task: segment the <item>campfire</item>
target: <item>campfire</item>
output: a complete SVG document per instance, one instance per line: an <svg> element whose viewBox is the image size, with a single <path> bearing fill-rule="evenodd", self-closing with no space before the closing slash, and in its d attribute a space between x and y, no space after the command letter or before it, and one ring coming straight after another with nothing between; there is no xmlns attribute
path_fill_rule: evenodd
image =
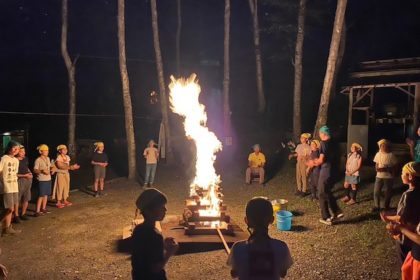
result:
<svg viewBox="0 0 420 280"><path fill-rule="evenodd" d="M206 125L207 121L207 116L204 105L199 102L199 97L201 89L194 73L187 79L184 78L176 79L171 75L171 84L169 85L171 110L184 118L184 126L186 136L193 141L196 147L196 153L195 176L190 186L190 194L185 203L185 209L180 222L185 228L186 235L207 234L216 234L221 233L233 235L233 228L230 222L230 217L226 215L226 206L223 202L223 198L220 176L216 174L214 163L216 159L216 153L222 149L222 144L214 133L208 129Z"/></svg>

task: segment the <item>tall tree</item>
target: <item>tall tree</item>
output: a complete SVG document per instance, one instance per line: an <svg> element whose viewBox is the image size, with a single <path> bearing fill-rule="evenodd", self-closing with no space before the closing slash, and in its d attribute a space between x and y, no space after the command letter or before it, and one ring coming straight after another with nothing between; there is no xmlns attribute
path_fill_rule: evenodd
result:
<svg viewBox="0 0 420 280"><path fill-rule="evenodd" d="M125 0L118 0L118 36L119 56L119 60L120 72L122 83L122 87L123 101L125 117L125 125L127 141L128 163L128 179L132 180L136 178L136 152L135 137L133 119L133 113L132 106L129 83L129 78L126 63L125 31Z"/></svg>
<svg viewBox="0 0 420 280"><path fill-rule="evenodd" d="M64 60L65 64L68 74L69 102L68 132L68 140L69 154L74 156L75 152L76 132L76 81L75 77L76 65L78 57L77 55L73 61L70 57L67 46L68 26L68 0L62 0L62 15L61 38L61 53Z"/></svg>
<svg viewBox="0 0 420 280"><path fill-rule="evenodd" d="M293 134L296 140L298 138L301 132L301 106L302 84L302 80L303 72L302 68L303 52L303 47L305 31L306 4L306 0L300 0L299 3L297 34L295 49L294 70L295 70L294 77L294 87L293 124Z"/></svg>
<svg viewBox="0 0 420 280"><path fill-rule="evenodd" d="M263 78L262 61L261 56L260 39L260 35L258 15L258 0L249 0L249 5L252 17L253 23L253 34L254 48L256 64L256 79L257 85L258 107L258 112L262 113L265 111L266 103L264 92L263 83Z"/></svg>
<svg viewBox="0 0 420 280"><path fill-rule="evenodd" d="M229 51L230 45L230 0L225 0L224 19L224 67L223 90L223 104L224 126L225 137L230 137L230 131L231 127L230 118L230 100L229 96L230 78L230 55Z"/></svg>
<svg viewBox="0 0 420 280"><path fill-rule="evenodd" d="M162 117L162 121L164 128L165 135L164 140L165 138L166 143L161 143L161 145L165 145L168 156L170 159L171 152L170 129L169 125L168 108L168 101L166 93L166 89L164 79L164 75L162 57L161 53L159 37L158 20L158 16L157 9L156 0L151 0L152 29L153 33L153 38L156 60L156 64L158 80L159 89L161 98L160 97L161 105Z"/></svg>
<svg viewBox="0 0 420 280"><path fill-rule="evenodd" d="M177 74L179 77L180 73L180 43L181 39L182 23L182 17L181 0L177 0L177 21L176 40L176 68Z"/></svg>
<svg viewBox="0 0 420 280"><path fill-rule="evenodd" d="M316 124L315 123L314 135L318 135L318 131L321 126L327 124L329 101L330 101L331 89L333 81L336 71L338 52L342 36L340 35L343 31L343 27L347 3L347 0L338 0L337 5L332 36L325 77L324 76L324 81Z"/></svg>

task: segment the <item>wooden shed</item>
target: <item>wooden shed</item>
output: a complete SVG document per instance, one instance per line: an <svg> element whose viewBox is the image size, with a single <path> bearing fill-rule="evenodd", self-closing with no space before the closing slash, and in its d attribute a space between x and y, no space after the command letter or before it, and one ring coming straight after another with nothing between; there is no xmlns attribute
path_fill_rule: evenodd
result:
<svg viewBox="0 0 420 280"><path fill-rule="evenodd" d="M419 123L420 103L420 57L411 58L395 59L360 62L354 72L350 72L346 86L342 87L341 93L348 95L349 104L348 117L348 128L347 143L348 149L352 142L358 142L365 147L364 152L365 157L373 154L377 150L376 141L382 138L390 139L394 145L396 154L399 152L404 153L407 148L405 144L405 139L412 134L413 128L418 127Z"/></svg>

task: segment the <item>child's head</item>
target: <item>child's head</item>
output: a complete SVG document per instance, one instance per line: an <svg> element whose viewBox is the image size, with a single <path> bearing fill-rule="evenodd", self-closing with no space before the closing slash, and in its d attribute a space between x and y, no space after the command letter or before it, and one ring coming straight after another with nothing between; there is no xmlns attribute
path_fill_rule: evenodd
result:
<svg viewBox="0 0 420 280"><path fill-rule="evenodd" d="M26 154L25 147L22 145L19 146L19 151L17 155L18 157L23 158L24 158Z"/></svg>
<svg viewBox="0 0 420 280"><path fill-rule="evenodd" d="M148 146L149 147L151 148L154 147L156 143L155 143L153 139L151 139L150 141L149 139Z"/></svg>
<svg viewBox="0 0 420 280"><path fill-rule="evenodd" d="M48 156L49 151L49 147L46 144L42 144L38 146L37 149L39 152L41 156Z"/></svg>
<svg viewBox="0 0 420 280"><path fill-rule="evenodd" d="M261 150L261 148L259 144L254 144L253 147L253 151L258 154Z"/></svg>
<svg viewBox="0 0 420 280"><path fill-rule="evenodd" d="M329 128L330 127L324 126L322 126L319 130L319 136L322 141L326 141L330 139L331 137L331 132Z"/></svg>
<svg viewBox="0 0 420 280"><path fill-rule="evenodd" d="M356 143L352 143L351 148L352 149L350 149L352 153L359 153L359 155L362 151L362 146L360 144Z"/></svg>
<svg viewBox="0 0 420 280"><path fill-rule="evenodd" d="M247 224L248 228L251 232L251 234L259 230L267 230L269 225L274 222L273 209L271 202L266 199L262 197L253 197L247 204L246 208L246 212L245 223Z"/></svg>
<svg viewBox="0 0 420 280"><path fill-rule="evenodd" d="M166 208L165 206L167 202L167 198L163 193L158 190L154 188L149 188L151 189L147 189L141 193L136 202L136 205L142 215L144 216L145 220L160 221L165 217L166 212Z"/></svg>
<svg viewBox="0 0 420 280"><path fill-rule="evenodd" d="M380 151L383 152L387 153L390 152L390 146L388 140L384 139L382 139L377 142L377 143Z"/></svg>
<svg viewBox="0 0 420 280"><path fill-rule="evenodd" d="M311 150L314 151L318 150L320 148L320 144L319 140L314 139L313 141L312 139L310 146L311 146Z"/></svg>
<svg viewBox="0 0 420 280"><path fill-rule="evenodd" d="M416 186L420 185L420 163L413 162L409 162L403 166L402 171L401 177L404 184L409 184L415 186Z"/></svg>
<svg viewBox="0 0 420 280"><path fill-rule="evenodd" d="M95 148L94 151L97 152L103 152L104 150L104 143L102 142L95 142L94 144Z"/></svg>
<svg viewBox="0 0 420 280"><path fill-rule="evenodd" d="M302 133L300 137L300 142L303 144L308 143L309 139L311 138L311 134L309 133Z"/></svg>
<svg viewBox="0 0 420 280"><path fill-rule="evenodd" d="M58 154L63 155L67 155L68 151L66 145L62 144L58 146L57 145L57 150Z"/></svg>
<svg viewBox="0 0 420 280"><path fill-rule="evenodd" d="M13 140L11 140L8 144L5 150L5 154L12 156L16 156L18 153L20 148L20 144L17 142Z"/></svg>

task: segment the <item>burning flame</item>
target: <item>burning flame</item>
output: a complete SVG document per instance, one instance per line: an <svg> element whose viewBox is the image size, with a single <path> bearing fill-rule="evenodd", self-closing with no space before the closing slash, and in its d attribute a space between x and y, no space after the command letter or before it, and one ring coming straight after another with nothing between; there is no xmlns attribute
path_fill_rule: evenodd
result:
<svg viewBox="0 0 420 280"><path fill-rule="evenodd" d="M193 74L187 79L184 78L176 79L171 75L171 84L169 85L171 110L184 118L184 125L186 136L192 139L196 146L196 172L195 177L190 187L190 196L197 196L197 187L206 191L206 195L200 199L200 205L208 205L207 210L199 210L200 216L216 216L220 215L219 205L220 201L217 194L218 185L220 182L220 176L217 175L214 167L214 163L216 158L215 153L222 149L222 144L218 139L214 133L210 131L206 125L207 119L207 115L205 111L205 106L199 102L199 97L201 89L195 74Z"/></svg>

